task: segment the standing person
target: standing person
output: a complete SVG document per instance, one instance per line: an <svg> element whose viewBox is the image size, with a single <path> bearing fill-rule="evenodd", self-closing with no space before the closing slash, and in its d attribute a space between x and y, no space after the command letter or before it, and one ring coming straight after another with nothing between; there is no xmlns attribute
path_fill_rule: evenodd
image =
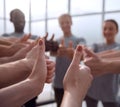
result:
<svg viewBox="0 0 120 107"><path fill-rule="evenodd" d="M118 91L119 87L118 88L119 82L119 75L117 74L106 74L102 76L100 76L95 78L89 90L85 99L87 104L87 107L97 107L98 101L102 101L103 106L106 107L118 107L117 98ZM105 39L105 43L97 44L92 45L94 46L93 48L94 52L99 52L107 50L120 48L120 44L116 43L115 39L118 32L118 25L116 21L112 19L111 19L104 21L103 26L103 34Z"/></svg>
<svg viewBox="0 0 120 107"><path fill-rule="evenodd" d="M12 39L17 38L15 37L19 38L25 35L24 29L25 25L25 16L23 12L21 10L17 9L13 9L10 13L10 21L13 23L14 27L14 32L13 32L9 34L4 34L1 36L8 37L12 37ZM25 104L25 107L35 107L36 103L36 98L38 97L36 97L32 99ZM32 35L32 37L30 38L34 39L37 37Z"/></svg>
<svg viewBox="0 0 120 107"><path fill-rule="evenodd" d="M70 65L71 61L72 60L65 55L63 55L67 52L65 52L66 48L64 51L64 46L62 46L63 48L60 47L57 52L59 53L56 58L56 62L55 77L53 83L54 90L55 94L55 99L57 103L57 107L61 107L60 106L64 92L63 85L63 79L65 74L67 70L69 65ZM60 44L62 40L62 45L65 45L67 48L69 44L69 41L71 41L73 45L74 49L77 45L77 44L81 43L81 42L85 44L85 40L82 38L78 38L73 35L71 29L72 23L72 19L70 15L68 14L62 14L58 19L60 27L63 32L63 36L62 37L58 39L58 43Z"/></svg>
<svg viewBox="0 0 120 107"><path fill-rule="evenodd" d="M19 38L25 35L24 29L25 25L25 16L23 12L19 9L13 9L10 13L10 22L12 22L14 27L14 32L13 32L9 34L4 34L1 36L8 37L18 37ZM30 37L34 39L37 37L35 36Z"/></svg>

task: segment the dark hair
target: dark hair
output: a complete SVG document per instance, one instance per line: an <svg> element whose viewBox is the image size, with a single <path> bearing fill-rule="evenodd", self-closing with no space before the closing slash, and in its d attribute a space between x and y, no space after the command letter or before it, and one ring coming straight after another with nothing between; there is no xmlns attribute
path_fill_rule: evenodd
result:
<svg viewBox="0 0 120 107"><path fill-rule="evenodd" d="M108 19L103 22L111 22L115 24L117 30L118 32L119 28L117 21L116 21L113 19Z"/></svg>
<svg viewBox="0 0 120 107"><path fill-rule="evenodd" d="M12 16L14 12L19 11L17 12L21 12L24 16L24 14L21 10L16 8L17 9L13 9L10 13L10 20L12 20L12 17L14 16Z"/></svg>

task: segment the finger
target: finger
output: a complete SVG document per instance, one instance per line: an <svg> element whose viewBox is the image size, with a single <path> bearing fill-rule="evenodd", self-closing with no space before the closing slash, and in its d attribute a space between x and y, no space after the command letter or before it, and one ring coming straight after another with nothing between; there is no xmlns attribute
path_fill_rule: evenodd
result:
<svg viewBox="0 0 120 107"><path fill-rule="evenodd" d="M31 34L28 34L24 40L25 41L27 41L29 38L30 40Z"/></svg>
<svg viewBox="0 0 120 107"><path fill-rule="evenodd" d="M40 39L40 37L38 37L34 42L34 46L37 45Z"/></svg>
<svg viewBox="0 0 120 107"><path fill-rule="evenodd" d="M47 79L46 82L47 83L49 84L50 83L53 81L53 78L49 79Z"/></svg>
<svg viewBox="0 0 120 107"><path fill-rule="evenodd" d="M51 41L53 41L54 37L54 34L53 34L50 40Z"/></svg>
<svg viewBox="0 0 120 107"><path fill-rule="evenodd" d="M48 32L46 32L46 35L44 37L45 40L47 40L48 34Z"/></svg>
<svg viewBox="0 0 120 107"><path fill-rule="evenodd" d="M34 43L32 43L28 45L26 49L27 52L31 50L34 46Z"/></svg>
<svg viewBox="0 0 120 107"><path fill-rule="evenodd" d="M55 75L55 71L54 73L55 69L55 68L52 69L47 72L47 78L50 78Z"/></svg>
<svg viewBox="0 0 120 107"><path fill-rule="evenodd" d="M53 63L49 64L47 64L47 69L50 70L54 68L55 66L55 64Z"/></svg>
<svg viewBox="0 0 120 107"><path fill-rule="evenodd" d="M60 47L65 47L65 40L62 38L61 40Z"/></svg>
<svg viewBox="0 0 120 107"><path fill-rule="evenodd" d="M45 45L44 40L40 38L39 43L40 47L40 51L43 51L45 54ZM45 56L45 55L44 54L44 56Z"/></svg>
<svg viewBox="0 0 120 107"><path fill-rule="evenodd" d="M69 42L68 48L73 48L73 43L74 42L70 41Z"/></svg>
<svg viewBox="0 0 120 107"><path fill-rule="evenodd" d="M80 64L81 59L82 55L82 46L78 45L76 49L75 50L74 56L73 57L72 64Z"/></svg>
<svg viewBox="0 0 120 107"><path fill-rule="evenodd" d="M20 41L23 42L27 41L31 36L31 34L25 34L21 39Z"/></svg>
<svg viewBox="0 0 120 107"><path fill-rule="evenodd" d="M37 56L36 61L33 68L31 75L30 74L29 78L39 78L41 82L41 84L44 84L47 74L46 64L45 57L45 46L44 41L45 40L41 39L39 40L39 44L36 45L36 49L39 50L37 52ZM41 76L38 75L42 75L42 79Z"/></svg>
<svg viewBox="0 0 120 107"><path fill-rule="evenodd" d="M98 57L95 53L91 51L87 48L84 48L84 50L86 54L86 56L91 57L98 58Z"/></svg>

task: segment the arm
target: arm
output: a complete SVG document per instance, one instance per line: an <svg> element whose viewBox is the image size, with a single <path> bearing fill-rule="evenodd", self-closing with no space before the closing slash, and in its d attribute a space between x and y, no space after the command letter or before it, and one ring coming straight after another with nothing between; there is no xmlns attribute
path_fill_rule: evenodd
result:
<svg viewBox="0 0 120 107"><path fill-rule="evenodd" d="M79 65L82 55L82 49L79 45L75 51L74 56L72 62L69 67L65 75L63 82L65 93L64 91L64 96L62 102L61 107L82 107L82 102L87 92L88 88L89 88L93 78L90 72L90 69L86 66Z"/></svg>
<svg viewBox="0 0 120 107"><path fill-rule="evenodd" d="M112 58L106 59L104 59L98 56L98 55L86 48L84 50L87 55L84 59L84 63L88 66L89 66L91 70L93 75L95 76L99 76L104 74L115 73L120 73L120 57L116 59Z"/></svg>
<svg viewBox="0 0 120 107"><path fill-rule="evenodd" d="M27 46L21 49L12 56L6 57L1 57L0 60L0 64L2 64L15 61L18 60L25 58L26 54L34 47L34 43L32 43Z"/></svg>
<svg viewBox="0 0 120 107"><path fill-rule="evenodd" d="M12 45L12 42L8 41L9 40L5 40L1 38L0 39L0 44L3 45L9 46Z"/></svg>
<svg viewBox="0 0 120 107"><path fill-rule="evenodd" d="M118 50L114 51L116 50L112 51L114 50L108 50L110 51L105 51L104 53L104 51L97 54L99 56L103 58L115 58L120 57L120 51Z"/></svg>
<svg viewBox="0 0 120 107"><path fill-rule="evenodd" d="M1 88L14 84L23 80L27 77L28 77L29 73L30 75L31 69L30 71L26 65L24 60L20 60L15 62L9 63L8 63L0 65L0 88Z"/></svg>
<svg viewBox="0 0 120 107"><path fill-rule="evenodd" d="M0 56L1 57L10 56L14 55L17 51L26 46L26 45L21 43L17 43L9 46L1 45L0 46L0 51L1 49Z"/></svg>
<svg viewBox="0 0 120 107"><path fill-rule="evenodd" d="M14 84L23 80L27 78L31 72L36 59L38 50L39 50L37 45L33 47L27 54L25 58L14 62L4 64L0 65L0 88L2 88L8 86L12 84ZM49 60L48 58L46 61L47 67L47 71L48 69L49 74L51 74L55 68L53 67L55 67L55 63L54 62ZM48 78L54 75L48 75L47 79L46 80L47 83L51 82L51 79Z"/></svg>
<svg viewBox="0 0 120 107"><path fill-rule="evenodd" d="M36 96L40 93L42 92L44 85L47 75L47 67L44 52L45 54L45 46L43 44L43 40L42 42L41 40L42 44L40 42L40 45L37 45L37 47L39 50L37 53L36 61L35 62L32 72L29 77L25 80L21 82L11 86L4 88L0 90L0 103L1 107L19 107L21 106L26 102Z"/></svg>
<svg viewBox="0 0 120 107"><path fill-rule="evenodd" d="M26 43L28 39L29 39L31 35L29 34L30 35L26 35L19 39L17 37L17 41L13 42L12 45L8 46L1 45L0 48L2 52L0 53L0 57L4 57L8 56L6 57L11 56L13 55L21 49L26 46Z"/></svg>

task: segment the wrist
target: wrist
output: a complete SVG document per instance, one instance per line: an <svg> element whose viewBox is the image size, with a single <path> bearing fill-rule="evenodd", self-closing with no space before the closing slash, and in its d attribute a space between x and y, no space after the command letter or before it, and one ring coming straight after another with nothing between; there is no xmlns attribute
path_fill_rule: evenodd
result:
<svg viewBox="0 0 120 107"><path fill-rule="evenodd" d="M72 93L68 91L64 91L64 94L62 102L61 107L82 107L82 98L80 96L79 98Z"/></svg>

